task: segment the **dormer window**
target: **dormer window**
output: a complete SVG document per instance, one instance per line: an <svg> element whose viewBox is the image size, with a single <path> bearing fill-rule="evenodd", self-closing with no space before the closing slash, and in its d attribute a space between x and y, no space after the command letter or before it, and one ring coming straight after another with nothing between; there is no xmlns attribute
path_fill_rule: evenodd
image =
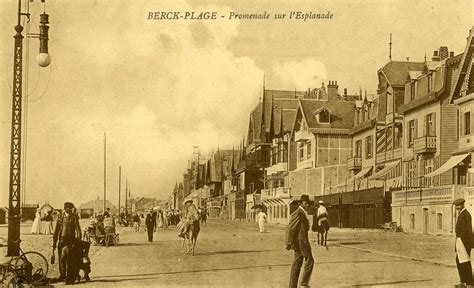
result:
<svg viewBox="0 0 474 288"><path fill-rule="evenodd" d="M325 107L323 107L314 112L316 118L319 123L330 123L330 110Z"/></svg>

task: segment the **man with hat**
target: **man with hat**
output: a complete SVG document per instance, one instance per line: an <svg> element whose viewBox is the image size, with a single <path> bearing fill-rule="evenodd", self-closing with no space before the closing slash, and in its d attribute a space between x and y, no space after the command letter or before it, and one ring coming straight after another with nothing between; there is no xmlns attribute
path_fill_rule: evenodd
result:
<svg viewBox="0 0 474 288"><path fill-rule="evenodd" d="M290 280L290 288L296 288L298 284L298 280L303 261L305 261L305 265L303 269L303 274L301 282L301 287L307 287L311 276L314 264L314 261L308 236L308 233L310 226L307 212L310 200L308 195L301 195L298 208L291 214L286 233L286 250L294 249L294 261L291 269Z"/></svg>
<svg viewBox="0 0 474 288"><path fill-rule="evenodd" d="M53 250L58 249L60 277L60 282L65 280L67 285L73 284L78 272L76 265L78 259L76 259L77 253L74 253L74 247L76 239L81 239L81 229L77 215L72 212L74 205L70 202L64 202L64 211L60 213L58 218L53 236Z"/></svg>
<svg viewBox="0 0 474 288"><path fill-rule="evenodd" d="M193 200L189 199L184 202L185 206L184 211L183 211L185 215L184 221L180 227L180 234L177 236L180 237L185 238L187 233L191 227L192 221L199 221L200 218L199 213L196 207L193 203Z"/></svg>
<svg viewBox="0 0 474 288"><path fill-rule="evenodd" d="M466 209L464 205L465 201L463 198L457 198L453 203L458 214L455 228L456 238L455 246L456 256L456 263L460 279L462 285L471 285L472 279L472 268L471 264L470 259L471 250L473 246L472 231L472 222L470 213Z"/></svg>
<svg viewBox="0 0 474 288"><path fill-rule="evenodd" d="M145 219L145 225L147 230L148 240L150 242L154 241L153 240L153 234L156 227L156 218L153 213L153 210L150 209L147 214L147 215Z"/></svg>

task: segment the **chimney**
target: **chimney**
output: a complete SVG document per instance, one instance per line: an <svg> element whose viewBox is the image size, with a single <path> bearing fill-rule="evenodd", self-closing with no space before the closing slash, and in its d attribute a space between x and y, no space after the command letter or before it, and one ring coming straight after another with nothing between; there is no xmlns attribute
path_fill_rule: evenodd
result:
<svg viewBox="0 0 474 288"><path fill-rule="evenodd" d="M440 61L440 57L438 55L438 51L434 50L436 51L433 51L433 54L432 61Z"/></svg>
<svg viewBox="0 0 474 288"><path fill-rule="evenodd" d="M328 97L328 99L337 99L338 95L338 86L337 81L329 81L329 84L327 85L328 93L327 91Z"/></svg>
<svg viewBox="0 0 474 288"><path fill-rule="evenodd" d="M452 50L450 53L449 51L449 56L450 58L454 57L454 53Z"/></svg>
<svg viewBox="0 0 474 288"><path fill-rule="evenodd" d="M347 99L347 88L344 88L344 98Z"/></svg>
<svg viewBox="0 0 474 288"><path fill-rule="evenodd" d="M449 54L448 51L448 47L446 46L441 46L439 49L439 55L440 61L448 58Z"/></svg>

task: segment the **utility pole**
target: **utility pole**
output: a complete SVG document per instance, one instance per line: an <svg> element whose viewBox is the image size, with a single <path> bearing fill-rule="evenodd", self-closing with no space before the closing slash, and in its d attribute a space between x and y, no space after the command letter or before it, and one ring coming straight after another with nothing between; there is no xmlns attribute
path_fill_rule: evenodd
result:
<svg viewBox="0 0 474 288"><path fill-rule="evenodd" d="M16 32L14 39L14 48L12 98L11 144L10 149L10 170L9 193L8 228L8 239L7 256L19 256L20 231L21 207L21 162L22 108L22 100L23 44L23 39L21 21L21 16L25 16L29 19L30 14L21 12L21 0L18 0L17 24L14 28ZM30 37L39 38L40 42L40 48L38 58L38 64L42 67L47 67L50 63L50 57L48 53L48 45L49 15L43 12L40 16L40 33L27 35Z"/></svg>
<svg viewBox="0 0 474 288"><path fill-rule="evenodd" d="M103 207L103 211L105 214L106 208L106 133L104 133L104 186Z"/></svg>
<svg viewBox="0 0 474 288"><path fill-rule="evenodd" d="M121 207L120 204L121 206L121 202L120 199L121 201L120 195L121 197L121 166L119 166L119 182L118 199L118 213L120 218Z"/></svg>
<svg viewBox="0 0 474 288"><path fill-rule="evenodd" d="M128 202L127 198L128 190L128 179L126 179L126 183L125 198L125 214L128 215Z"/></svg>

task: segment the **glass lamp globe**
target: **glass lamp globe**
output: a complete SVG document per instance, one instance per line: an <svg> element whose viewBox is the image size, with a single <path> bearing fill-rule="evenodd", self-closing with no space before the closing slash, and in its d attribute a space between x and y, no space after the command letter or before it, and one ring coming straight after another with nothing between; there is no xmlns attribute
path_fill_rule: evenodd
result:
<svg viewBox="0 0 474 288"><path fill-rule="evenodd" d="M47 53L39 53L37 56L37 61L40 67L45 67L49 66L50 62L51 62L51 58L49 54Z"/></svg>

